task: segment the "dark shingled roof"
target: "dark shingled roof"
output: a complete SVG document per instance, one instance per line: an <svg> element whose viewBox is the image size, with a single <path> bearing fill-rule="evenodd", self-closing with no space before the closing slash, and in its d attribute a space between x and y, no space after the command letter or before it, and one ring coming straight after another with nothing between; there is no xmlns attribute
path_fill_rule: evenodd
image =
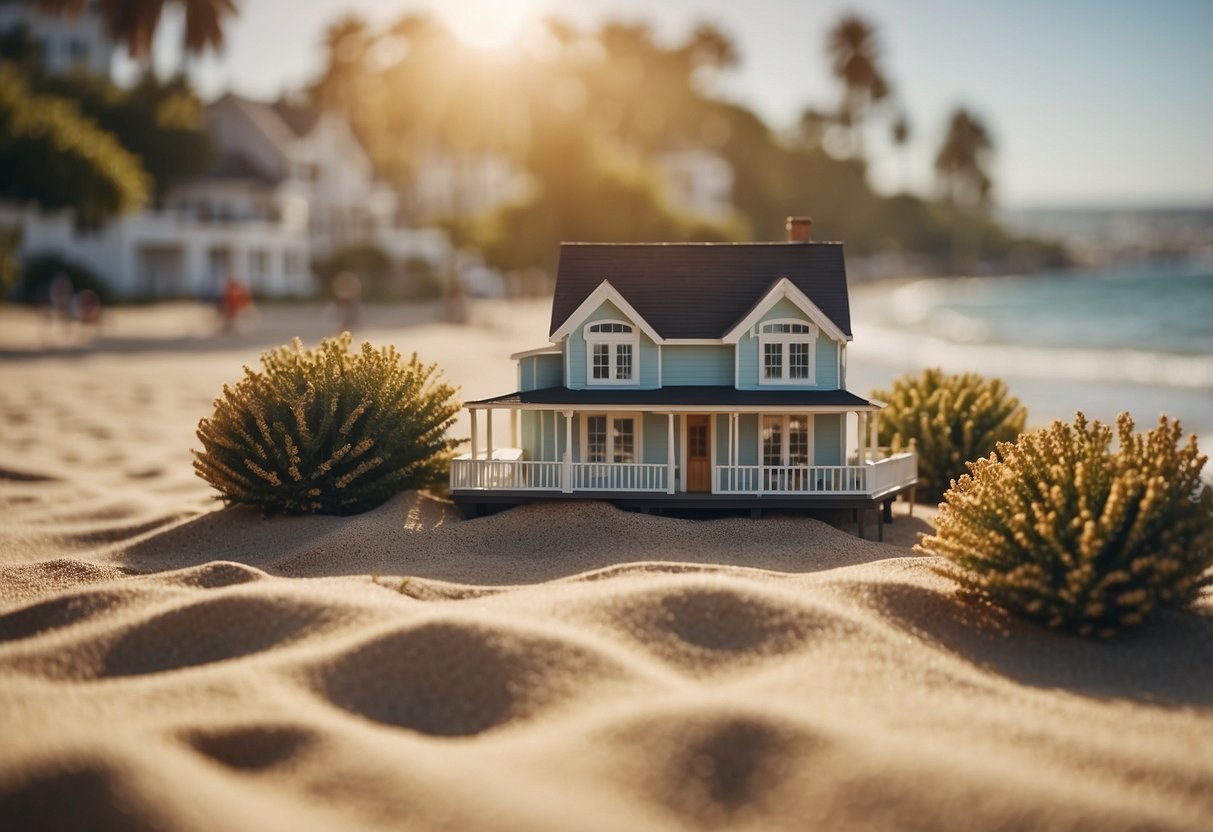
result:
<svg viewBox="0 0 1213 832"><path fill-rule="evenodd" d="M640 408L659 408L697 405L739 407L754 406L830 406L861 407L869 405L869 401L845 390L738 390L730 386L672 386L654 390L638 390L621 388L574 390L563 387L553 387L514 393L467 403L471 405L499 404L504 405L600 406L611 405L634 406Z"/></svg>
<svg viewBox="0 0 1213 832"><path fill-rule="evenodd" d="M303 136L310 132L321 117L322 112L319 108L306 106L289 104L283 101L273 103L272 108L277 114L291 129L298 136Z"/></svg>
<svg viewBox="0 0 1213 832"><path fill-rule="evenodd" d="M562 243L549 335L555 332L604 279L609 281L663 338L719 338L745 316L781 277L787 277L847 335L851 335L849 304L842 243L652 244L616 244Z"/></svg>

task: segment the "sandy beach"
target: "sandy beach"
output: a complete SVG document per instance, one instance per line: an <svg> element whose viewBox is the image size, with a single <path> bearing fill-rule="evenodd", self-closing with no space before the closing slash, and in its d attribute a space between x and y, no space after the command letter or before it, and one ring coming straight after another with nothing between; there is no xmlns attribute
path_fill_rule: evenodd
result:
<svg viewBox="0 0 1213 832"><path fill-rule="evenodd" d="M410 491L359 517L281 518L219 505L189 465L196 423L259 352L301 334L313 342L334 328L320 306L271 307L245 332L217 335L209 309L183 305L113 311L98 334L54 330L32 312L0 308L0 827L6 829L259 830L408 829L605 830L790 829L1033 830L1208 829L1213 815L1213 594L1207 592L1192 612L1162 612L1148 628L1105 643L1053 633L963 601L910 547L931 512L899 513L882 543L857 538L851 525L802 517L678 519L624 513L603 504L535 505L468 522L435 496ZM540 345L549 305L539 300L496 310L476 306L469 327L428 323L430 310L394 306L367 310L358 338L390 343L440 365L468 399L503 392L515 379L508 353Z"/></svg>

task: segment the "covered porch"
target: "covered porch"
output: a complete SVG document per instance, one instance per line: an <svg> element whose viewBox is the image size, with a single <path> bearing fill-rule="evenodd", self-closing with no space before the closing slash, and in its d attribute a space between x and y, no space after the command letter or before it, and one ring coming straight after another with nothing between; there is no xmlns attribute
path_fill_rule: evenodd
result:
<svg viewBox="0 0 1213 832"><path fill-rule="evenodd" d="M450 485L453 496L474 498L497 494L533 499L544 497L614 498L666 495L665 503L750 503L756 499L801 507L838 502L838 498L858 498L865 503L888 499L916 484L917 460L912 453L892 455L876 446L876 411L881 407L844 391L773 393L717 388L672 388L644 391L574 391L553 388L470 403L471 445L469 453L452 461ZM619 401L623 392L637 401Z"/></svg>

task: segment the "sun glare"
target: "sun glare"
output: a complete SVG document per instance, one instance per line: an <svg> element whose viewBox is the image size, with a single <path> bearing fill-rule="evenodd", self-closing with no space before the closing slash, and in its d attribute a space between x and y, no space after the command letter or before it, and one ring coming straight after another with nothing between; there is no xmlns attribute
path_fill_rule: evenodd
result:
<svg viewBox="0 0 1213 832"><path fill-rule="evenodd" d="M532 15L531 3L526 0L456 0L443 5L441 13L446 19L456 36L469 45L479 49L497 50L513 43Z"/></svg>

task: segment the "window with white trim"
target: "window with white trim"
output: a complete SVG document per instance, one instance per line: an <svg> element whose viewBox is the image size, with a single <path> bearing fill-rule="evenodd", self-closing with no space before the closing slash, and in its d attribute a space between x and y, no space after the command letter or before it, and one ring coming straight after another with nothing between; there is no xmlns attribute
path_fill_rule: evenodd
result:
<svg viewBox="0 0 1213 832"><path fill-rule="evenodd" d="M778 320L760 323L757 333L759 344L759 384L811 385L815 383L815 360L817 329L816 325L794 320Z"/></svg>
<svg viewBox="0 0 1213 832"><path fill-rule="evenodd" d="M633 414L593 414L584 416L583 449L582 460L591 463L633 463L637 461L637 450L639 446L639 419Z"/></svg>
<svg viewBox="0 0 1213 832"><path fill-rule="evenodd" d="M621 321L598 321L586 325L582 331L587 348L587 385L627 385L637 383L636 357L638 353L639 339L635 329L631 324Z"/></svg>

